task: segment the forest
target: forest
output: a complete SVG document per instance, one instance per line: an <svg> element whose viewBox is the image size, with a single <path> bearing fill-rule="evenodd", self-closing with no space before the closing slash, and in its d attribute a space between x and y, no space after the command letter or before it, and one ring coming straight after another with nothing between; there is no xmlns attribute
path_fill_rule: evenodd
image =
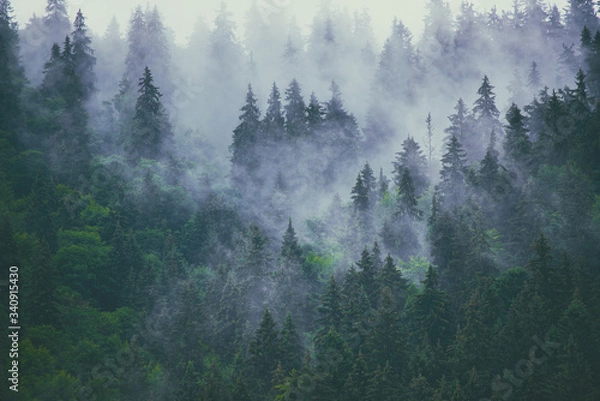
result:
<svg viewBox="0 0 600 401"><path fill-rule="evenodd" d="M378 44L369 12L349 10L323 0L307 32L284 7L265 9L249 1L245 25L237 26L224 2L210 22L200 17L187 43L176 43L157 6L143 4L132 10L127 28L113 20L102 35L89 30L84 8L70 16L66 0L46 0L45 13L19 26L11 0L0 0L0 263L2 400L348 401L500 401L595 401L600 399L600 8L593 0L570 0L564 10L539 0L514 0L510 10L481 10L465 1L454 15L444 0L428 0L423 34L416 39L399 19L390 17L389 36ZM18 350L10 333L18 315ZM18 388L9 378L18 360ZM18 309L8 296L18 284Z"/></svg>

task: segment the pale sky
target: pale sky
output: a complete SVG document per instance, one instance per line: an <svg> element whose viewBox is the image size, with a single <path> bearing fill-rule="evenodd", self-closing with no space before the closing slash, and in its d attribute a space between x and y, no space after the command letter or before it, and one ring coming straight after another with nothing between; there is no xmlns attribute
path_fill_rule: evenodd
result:
<svg viewBox="0 0 600 401"><path fill-rule="evenodd" d="M185 43L191 32L197 17L201 14L209 23L214 19L215 11L222 0L154 0L150 1L138 0L68 0L71 19L80 7L87 19L88 26L97 34L103 34L112 16L116 16L123 32L126 30L129 17L136 5L157 5L164 18L166 25L175 31L177 44ZM290 6L299 24L307 30L320 2L329 1L335 5L342 5L350 11L368 9L371 15L377 40L383 41L388 35L393 17L398 17L411 31L415 37L419 36L423 28L424 8L427 0L255 0L265 9L286 5ZM19 25L24 26L34 12L39 16L44 14L46 0L11 0ZM239 26L244 20L244 16L253 0L225 0ZM489 10L495 3L499 10L509 10L513 0L472 0L477 11ZM448 0L454 13L463 0ZM558 5L562 11L568 0L557 0L548 3Z"/></svg>

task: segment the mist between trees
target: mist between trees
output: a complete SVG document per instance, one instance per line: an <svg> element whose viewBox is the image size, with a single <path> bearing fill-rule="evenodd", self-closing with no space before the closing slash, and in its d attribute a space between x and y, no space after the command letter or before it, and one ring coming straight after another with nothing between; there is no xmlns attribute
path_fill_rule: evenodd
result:
<svg viewBox="0 0 600 401"><path fill-rule="evenodd" d="M200 18L186 46L177 46L157 7L138 6L123 29L113 20L102 36L90 33L84 8L70 17L64 0L48 0L45 14L17 27L9 0L0 0L0 266L19 265L21 290L20 395L1 386L2 400L478 400L599 400L600 358L600 247L600 36L596 5L588 0L571 0L566 10L535 0L515 1L511 10L478 11L466 2L454 16L442 0L428 1L424 33L417 41L399 19L391 19L389 36L381 46L375 41L370 16L323 1L306 36L286 8L250 4L245 25L237 29L224 2L211 22ZM1 314L0 324L8 327L7 314Z"/></svg>

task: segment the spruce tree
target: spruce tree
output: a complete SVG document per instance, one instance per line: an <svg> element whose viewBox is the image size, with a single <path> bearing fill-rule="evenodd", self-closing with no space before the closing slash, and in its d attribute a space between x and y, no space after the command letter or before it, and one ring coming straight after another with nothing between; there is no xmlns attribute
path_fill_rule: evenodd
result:
<svg viewBox="0 0 600 401"><path fill-rule="evenodd" d="M286 260L299 263L301 258L302 252L298 244L298 241L293 227L291 218L289 218L288 226L283 238L280 254L281 257L286 259Z"/></svg>
<svg viewBox="0 0 600 401"><path fill-rule="evenodd" d="M427 158L423 153L419 145L410 135L402 144L402 151L396 153L396 159L393 163L394 169L394 174L393 178L397 188L400 187L405 170L408 170L411 179L414 186L415 195L418 197L426 190L429 185L429 180L427 174Z"/></svg>
<svg viewBox="0 0 600 401"><path fill-rule="evenodd" d="M87 27L85 23L85 18L80 9L73 24L74 28L73 32L71 33L73 50L73 61L75 65L75 72L78 76L81 82L83 93L83 99L88 99L95 90L95 80L94 67L96 63L96 59L94 56L94 51L90 46L92 41L87 32Z"/></svg>
<svg viewBox="0 0 600 401"><path fill-rule="evenodd" d="M0 86L2 90L0 94L0 130L12 133L20 124L20 118L22 110L20 97L23 86L24 80L23 72L19 62L19 45L18 26L14 19L12 6L9 0L0 0Z"/></svg>
<svg viewBox="0 0 600 401"><path fill-rule="evenodd" d="M528 130L525 126L525 119L517 105L513 103L506 114L506 119L508 124L505 128L506 135L503 144L504 151L507 159L511 162L516 164L521 169L525 168L531 156L531 143L527 134Z"/></svg>
<svg viewBox="0 0 600 401"><path fill-rule="evenodd" d="M343 315L342 302L340 289L334 276L332 275L329 280L327 288L325 292L321 297L321 303L317 310L321 316L317 319L321 327L317 333L315 340L317 343L326 334L330 327L334 327L338 332L341 331Z"/></svg>
<svg viewBox="0 0 600 401"><path fill-rule="evenodd" d="M397 187L396 214L399 217L408 216L414 219L421 220L423 212L417 208L417 202L412 178L408 169L403 169L402 177Z"/></svg>
<svg viewBox="0 0 600 401"><path fill-rule="evenodd" d="M129 145L129 155L132 160L136 160L140 158L159 159L165 152L164 146L168 146L172 136L171 127L165 110L160 99L162 95L158 87L154 85L154 80L151 72L149 68L145 67L143 76L139 80L138 96L135 107L134 125L131 139Z"/></svg>
<svg viewBox="0 0 600 401"><path fill-rule="evenodd" d="M461 141L471 135L471 133L473 122L468 110L464 102L461 97L457 102L455 107L456 113L448 116L451 124L448 128L444 129L444 132L448 135L445 140L449 140L453 135L460 141Z"/></svg>
<svg viewBox="0 0 600 401"><path fill-rule="evenodd" d="M284 133L285 120L282 111L281 96L278 88L274 81L272 88L268 101L267 100L268 106L262 121L263 140L276 143L282 141Z"/></svg>
<svg viewBox="0 0 600 401"><path fill-rule="evenodd" d="M438 185L438 189L441 193L445 203L448 205L458 205L463 198L466 187L466 153L463 149L461 144L455 136L452 136L446 146L446 152L441 159L442 167L440 174L441 181Z"/></svg>
<svg viewBox="0 0 600 401"><path fill-rule="evenodd" d="M252 172L258 168L259 163L255 148L257 141L257 137L260 124L260 112L257 105L257 101L250 85L248 85L248 91L246 95L246 103L241 109L242 113L239 117L240 123L233 131L233 141L229 149L232 154L232 161L234 169L234 178L238 179L243 171Z"/></svg>
<svg viewBox="0 0 600 401"><path fill-rule="evenodd" d="M275 370L280 357L278 337L278 333L275 327L275 323L268 308L264 312L262 319L248 347L249 358L248 363L252 369L251 374L255 380L254 385L256 394L267 394L269 387L271 372Z"/></svg>
<svg viewBox="0 0 600 401"><path fill-rule="evenodd" d="M293 79L285 93L285 99L286 103L284 107L285 115L285 126L287 134L290 138L299 138L305 136L307 132L307 125L306 106L302 97L300 86L296 79Z"/></svg>
<svg viewBox="0 0 600 401"><path fill-rule="evenodd" d="M279 339L279 351L281 364L286 372L290 372L294 369L296 370L300 369L303 353L303 349L301 344L301 340L294 323L291 314L288 312L283 323Z"/></svg>

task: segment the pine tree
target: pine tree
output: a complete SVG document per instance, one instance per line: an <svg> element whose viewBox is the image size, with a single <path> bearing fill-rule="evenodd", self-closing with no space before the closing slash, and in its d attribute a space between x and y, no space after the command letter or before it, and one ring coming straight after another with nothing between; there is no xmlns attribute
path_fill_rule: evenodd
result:
<svg viewBox="0 0 600 401"><path fill-rule="evenodd" d="M472 118L469 114L468 109L461 97L457 102L455 107L456 113L447 117L449 118L451 125L443 131L448 135L445 141L449 140L453 135L460 141L470 136L472 128Z"/></svg>
<svg viewBox="0 0 600 401"><path fill-rule="evenodd" d="M373 171L368 162L366 162L363 168L360 172L361 177L368 194L369 202L369 206L372 208L375 204L377 199L376 195L377 183Z"/></svg>
<svg viewBox="0 0 600 401"><path fill-rule="evenodd" d="M384 264L378 275L377 280L380 288L390 288L393 300L397 307L401 309L403 308L406 300L406 291L408 287L408 281L402 277L402 273L397 268L391 255L389 253L385 259Z"/></svg>
<svg viewBox="0 0 600 401"><path fill-rule="evenodd" d="M469 155L476 160L481 159L485 153L485 148L489 142L489 136L492 131L501 132L502 127L498 120L498 117L500 113L495 104L495 99L496 95L493 91L494 87L490 83L489 78L485 75L482 83L477 92L479 96L474 103L473 114L475 118L476 127L478 135L474 132L473 135L468 136L461 141Z"/></svg>
<svg viewBox="0 0 600 401"><path fill-rule="evenodd" d="M392 367L395 373L402 374L405 357L405 350L402 341L405 341L406 337L402 331L399 311L393 299L392 290L388 287L384 287L380 294L381 303L375 315L373 327L367 338L362 350L366 360L371 369L388 364Z"/></svg>
<svg viewBox="0 0 600 401"><path fill-rule="evenodd" d="M531 143L527 134L528 129L525 128L525 118L521 113L520 109L513 102L506 115L506 119L508 124L505 128L506 135L503 144L504 151L507 159L515 164L520 168L525 168L529 160L531 153Z"/></svg>
<svg viewBox="0 0 600 401"><path fill-rule="evenodd" d="M331 98L326 104L326 114L324 119L325 141L325 146L330 147L334 150L334 158L337 158L335 167L339 169L349 162L355 160L359 153L360 132L355 117L345 110L339 86L333 80L330 87L332 95Z"/></svg>
<svg viewBox="0 0 600 401"><path fill-rule="evenodd" d="M418 197L426 190L429 185L429 180L427 174L427 160L418 143L410 136L402 143L402 151L396 153L396 159L393 163L394 169L394 176L393 178L397 188L400 187L405 171L408 171L414 187L415 195Z"/></svg>
<svg viewBox="0 0 600 401"><path fill-rule="evenodd" d="M430 265L426 273L426 277L423 283L423 290L420 294L416 295L410 309L407 313L410 321L411 335L411 339L418 344L425 339L435 346L438 342L442 344L447 344L449 340L449 335L451 328L450 315L448 309L448 300L446 294L438 289L438 285L439 273Z"/></svg>
<svg viewBox="0 0 600 401"><path fill-rule="evenodd" d="M20 124L20 117L22 111L20 97L24 81L23 72L19 62L19 45L18 26L14 20L13 11L11 4L9 0L0 0L0 86L3 90L0 94L0 130L12 133Z"/></svg>
<svg viewBox="0 0 600 401"><path fill-rule="evenodd" d="M407 216L417 220L421 220L423 212L417 208L417 202L412 178L408 169L403 169L402 177L397 187L397 198L396 215L400 217Z"/></svg>
<svg viewBox="0 0 600 401"><path fill-rule="evenodd" d="M353 401L361 401L365 400L368 381L367 382L368 372L368 368L361 352L359 352L353 364L352 369L343 387L342 394L344 400Z"/></svg>
<svg viewBox="0 0 600 401"><path fill-rule="evenodd" d="M125 61L125 73L123 78L131 82L136 82L139 77L139 72L143 67L147 65L148 58L146 44L146 16L139 4L132 13L129 22L127 37L128 50Z"/></svg>
<svg viewBox="0 0 600 401"><path fill-rule="evenodd" d="M438 186L438 189L442 194L444 201L447 205L457 205L464 196L464 192L466 188L466 153L462 148L462 146L456 137L452 136L446 146L446 151L441 160L442 164L442 168L440 172L441 181Z"/></svg>
<svg viewBox="0 0 600 401"><path fill-rule="evenodd" d="M366 185L360 172L357 176L355 184L351 191L351 196L354 208L357 212L361 213L368 212L370 204L369 199L369 189Z"/></svg>
<svg viewBox="0 0 600 401"><path fill-rule="evenodd" d="M534 60L531 64L527 80L527 85L531 88L529 89L535 90L539 89L539 88L541 84L541 75L538 69L537 68L537 64Z"/></svg>
<svg viewBox="0 0 600 401"><path fill-rule="evenodd" d="M285 120L282 111L281 98L279 90L275 82L274 81L272 88L268 101L267 100L268 106L262 121L262 129L264 133L264 140L272 142L279 142L283 139Z"/></svg>
<svg viewBox="0 0 600 401"><path fill-rule="evenodd" d="M595 32L598 27L598 19L597 19L593 0L569 0L567 10L566 8L565 23L565 27L571 40L575 40L583 27L587 27L591 32Z"/></svg>
<svg viewBox="0 0 600 401"><path fill-rule="evenodd" d="M67 10L66 0L47 0L47 4L45 10L45 14L43 18L43 22L47 36L47 42L44 42L45 45L52 43L57 43L63 40L70 30L71 25Z"/></svg>
<svg viewBox="0 0 600 401"><path fill-rule="evenodd" d="M288 311L280 333L279 342L279 351L281 363L282 366L286 372L290 372L294 369L296 370L300 369L303 353L303 349L301 344L301 340L291 315Z"/></svg>
<svg viewBox="0 0 600 401"><path fill-rule="evenodd" d="M383 174L383 168L380 168L379 177L377 184L378 187L377 190L378 199L383 199L389 192L389 184L390 180Z"/></svg>
<svg viewBox="0 0 600 401"><path fill-rule="evenodd" d="M365 291L369 299L371 307L375 308L377 304L379 293L378 283L376 282L377 270L375 264L371 255L365 246L362 252L360 260L356 264L359 269L358 274L359 282Z"/></svg>
<svg viewBox="0 0 600 401"><path fill-rule="evenodd" d="M92 40L87 34L87 27L85 23L85 18L79 9L73 25L75 30L72 32L73 58L75 66L75 72L78 76L81 82L83 91L83 99L88 99L95 90L95 80L94 67L96 63L96 59L94 56L94 50L90 47Z"/></svg>
<svg viewBox="0 0 600 401"><path fill-rule="evenodd" d="M426 131L425 145L429 166L431 166L433 159L433 154L435 150L435 146L433 144L433 134L434 128L432 122L431 112L429 112L425 120L427 133Z"/></svg>
<svg viewBox="0 0 600 401"><path fill-rule="evenodd" d="M129 146L129 155L132 160L143 158L158 159L164 152L164 147L168 145L172 137L171 127L165 110L160 99L162 95L158 88L154 84L154 80L151 72L149 68L145 67L143 76L139 80L139 87L138 91L140 94L136 101L134 122L134 126Z"/></svg>
<svg viewBox="0 0 600 401"><path fill-rule="evenodd" d="M288 226L283 238L280 254L281 257L289 261L297 262L300 263L301 259L302 252L298 244L295 232L292 226L292 221L290 217Z"/></svg>
<svg viewBox="0 0 600 401"><path fill-rule="evenodd" d="M285 116L285 126L287 134L290 138L299 138L305 136L307 133L307 123L306 106L302 97L300 86L296 79L293 79L285 93L286 106L284 106Z"/></svg>
<svg viewBox="0 0 600 401"><path fill-rule="evenodd" d="M313 134L318 130L319 130L323 121L323 117L325 113L314 92L312 92L310 98L309 104L306 110L306 115L309 132Z"/></svg>
<svg viewBox="0 0 600 401"><path fill-rule="evenodd" d="M270 313L268 307L264 312L263 316L258 328L255 333L253 338L248 347L249 358L248 363L252 370L252 375L255 380L254 386L256 394L267 394L268 391L271 372L275 370L280 356L278 338L278 333L275 327L275 323Z"/></svg>
<svg viewBox="0 0 600 401"><path fill-rule="evenodd" d="M232 154L232 161L234 168L242 169L251 172L257 169L259 162L254 148L257 142L257 137L260 124L260 112L257 106L257 101L250 85L248 85L248 91L246 95L246 103L241 109L242 114L239 116L240 124L233 130L233 141L229 149ZM241 174L238 171L236 175Z"/></svg>
<svg viewBox="0 0 600 401"><path fill-rule="evenodd" d="M342 303L340 290L333 274L330 278L326 291L321 297L321 304L318 308L318 311L321 315L318 320L321 327L316 336L315 341L318 342L326 334L330 327L333 327L338 333L341 329L343 316Z"/></svg>

